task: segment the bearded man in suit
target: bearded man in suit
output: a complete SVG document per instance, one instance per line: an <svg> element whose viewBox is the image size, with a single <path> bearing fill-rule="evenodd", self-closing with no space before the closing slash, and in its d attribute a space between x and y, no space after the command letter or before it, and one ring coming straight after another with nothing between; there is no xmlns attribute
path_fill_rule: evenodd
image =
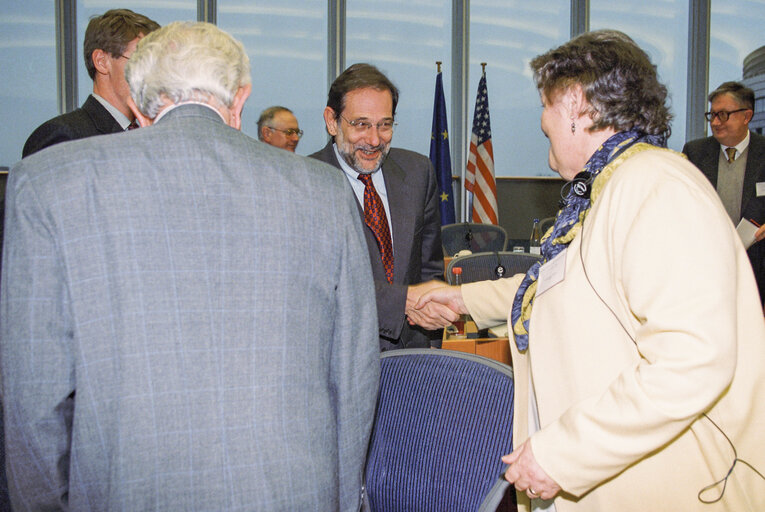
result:
<svg viewBox="0 0 765 512"><path fill-rule="evenodd" d="M412 323L436 329L450 318L450 311L442 310L440 305L418 311L413 308L422 293L443 284L443 253L441 244L438 193L435 174L428 158L415 152L391 147L399 92L386 76L371 64L359 63L351 66L338 76L330 88L324 116L327 131L332 138L324 148L310 156L328 163L341 170L354 190L358 203L358 215L367 225L365 232L375 282L381 350L431 346L431 339L436 344L434 333Z"/></svg>
<svg viewBox="0 0 765 512"><path fill-rule="evenodd" d="M688 142L682 151L704 174L716 189L733 223L737 225L742 218L755 221L760 227L756 233L756 243L747 250L757 280L761 301L765 305L765 243L760 241L765 237L765 137L749 130L749 125L754 113L754 91L738 82L725 82L709 95L710 111L705 114L712 130L712 136Z"/></svg>
<svg viewBox="0 0 765 512"><path fill-rule="evenodd" d="M124 75L125 66L142 37L159 28L157 23L145 16L126 9L112 9L100 16L93 17L89 22L84 37L83 54L87 71L93 82L93 92L80 108L46 121L31 134L24 145L22 156L27 156L57 143L103 134L116 133L136 126L134 115L128 106L129 90Z"/></svg>
<svg viewBox="0 0 765 512"><path fill-rule="evenodd" d="M22 160L10 172L0 314L0 357L11 499L18 510L283 510L358 511L360 504L363 465L374 413L379 375L376 313L370 266L355 201L342 176L329 166L259 142L239 132L242 109L251 88L248 57L241 43L209 23L173 23L144 37L126 68L131 106L143 129L65 143Z"/></svg>

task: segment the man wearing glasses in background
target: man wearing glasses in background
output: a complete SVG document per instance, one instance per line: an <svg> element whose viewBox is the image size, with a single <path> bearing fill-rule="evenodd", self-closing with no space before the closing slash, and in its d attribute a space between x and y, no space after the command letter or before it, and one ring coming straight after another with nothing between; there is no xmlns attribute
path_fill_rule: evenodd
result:
<svg viewBox="0 0 765 512"><path fill-rule="evenodd" d="M411 325L407 320L407 315L419 325L428 325L427 317L440 317L439 309L419 311L412 309L421 294L436 286L443 286L443 269L438 192L434 171L427 157L407 150L390 147L395 125L395 113L399 92L386 76L372 65L359 63L348 67L331 85L324 114L326 128L332 139L324 148L310 156L333 165L344 172L358 200L359 214L367 228L365 232L375 283L381 350L430 346L434 333Z"/></svg>
<svg viewBox="0 0 765 512"><path fill-rule="evenodd" d="M102 134L115 133L138 126L127 102L130 93L124 74L125 65L142 37L159 28L158 24L147 17L127 9L114 9L91 19L85 32L83 50L86 68L93 83L93 92L81 107L45 122L32 133L24 145L22 156L27 156L55 144Z"/></svg>
<svg viewBox="0 0 765 512"><path fill-rule="evenodd" d="M259 140L273 146L293 152L295 151L303 132L299 127L298 121L291 110L281 106L273 106L264 110L261 114L257 123Z"/></svg>
<svg viewBox="0 0 765 512"><path fill-rule="evenodd" d="M737 225L742 218L750 219L760 226L765 226L765 137L749 131L748 125L754 114L754 92L738 82L725 82L709 95L710 109L705 115L711 126L713 136L688 142L682 151L704 174L716 189L733 223ZM760 227L756 234L756 242L749 248L748 253L756 276L762 302L765 303L765 243L760 242L765 236L765 227Z"/></svg>

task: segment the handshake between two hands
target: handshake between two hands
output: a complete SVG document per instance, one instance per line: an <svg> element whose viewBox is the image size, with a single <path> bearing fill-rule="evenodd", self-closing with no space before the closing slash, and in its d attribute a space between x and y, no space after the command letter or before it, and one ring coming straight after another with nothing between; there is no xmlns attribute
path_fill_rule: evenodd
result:
<svg viewBox="0 0 765 512"><path fill-rule="evenodd" d="M453 323L462 314L467 314L468 312L463 301L460 286L450 286L442 281L433 280L408 287L405 311L410 325L418 325L429 330L443 328Z"/></svg>

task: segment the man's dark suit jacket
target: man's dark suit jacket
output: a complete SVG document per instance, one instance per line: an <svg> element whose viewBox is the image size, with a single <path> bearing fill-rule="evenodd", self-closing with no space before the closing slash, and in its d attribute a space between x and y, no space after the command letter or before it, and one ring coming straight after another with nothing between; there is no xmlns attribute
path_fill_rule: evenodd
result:
<svg viewBox="0 0 765 512"><path fill-rule="evenodd" d="M392 147L382 167L390 210L394 252L394 283L387 282L377 241L371 230L367 226L365 233L375 284L381 350L418 347L428 347L430 343L429 332L409 325L405 315L406 294L408 285L443 277L443 251L441 243L438 190L434 171L428 158L415 152ZM309 156L330 164L340 169L331 140L324 148ZM358 212L363 222L363 208L359 205Z"/></svg>
<svg viewBox="0 0 765 512"><path fill-rule="evenodd" d="M762 225L765 221L765 196L757 197L756 190L756 183L765 183L765 137L750 131L750 142L748 148L747 159L742 194L742 200L741 217L753 220ZM687 155L690 161L700 169L716 189L718 174L718 167L721 149L720 143L712 136L688 142L683 149L683 153ZM765 304L765 241L756 243L749 248L748 254L752 264L760 293L761 301Z"/></svg>
<svg viewBox="0 0 765 512"><path fill-rule="evenodd" d="M115 133L124 131L122 127L99 101L90 94L82 107L56 117L47 121L37 128L28 138L23 148L22 157L26 157L45 148L59 143L88 137L103 134Z"/></svg>

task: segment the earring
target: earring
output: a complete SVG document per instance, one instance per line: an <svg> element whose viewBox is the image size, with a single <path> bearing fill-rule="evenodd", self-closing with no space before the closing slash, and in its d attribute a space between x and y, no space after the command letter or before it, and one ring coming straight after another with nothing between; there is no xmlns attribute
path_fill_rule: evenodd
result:
<svg viewBox="0 0 765 512"><path fill-rule="evenodd" d="M572 134L574 134L576 130L575 122L573 120L571 123L571 130Z"/></svg>

